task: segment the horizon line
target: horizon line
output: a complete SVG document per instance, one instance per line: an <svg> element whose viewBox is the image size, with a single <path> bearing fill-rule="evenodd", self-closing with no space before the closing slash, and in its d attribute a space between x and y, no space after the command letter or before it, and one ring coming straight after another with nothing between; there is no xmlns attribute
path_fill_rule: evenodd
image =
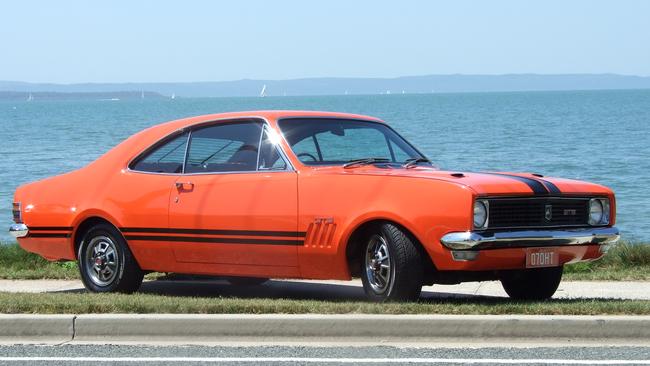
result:
<svg viewBox="0 0 650 366"><path fill-rule="evenodd" d="M482 77L486 76L493 77L516 76L544 76L548 77L565 76L611 76L641 78L650 78L650 75L624 74L609 72L604 72L600 73L493 73L478 74L464 73L432 74L406 75L389 77L371 77L363 76L359 77L353 76L320 76L280 79L246 78L222 80L182 81L88 81L66 82L33 81L11 80L0 80L0 82L9 83L36 84L68 85L101 84L181 84L204 83L222 83L248 81L271 82L296 81L323 79L363 79L386 80L395 80L407 78L439 76L476 77Z"/></svg>

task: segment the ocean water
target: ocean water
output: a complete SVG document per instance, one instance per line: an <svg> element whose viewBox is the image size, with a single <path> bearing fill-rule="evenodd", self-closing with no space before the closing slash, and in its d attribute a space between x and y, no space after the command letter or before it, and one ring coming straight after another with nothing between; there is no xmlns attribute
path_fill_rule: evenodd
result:
<svg viewBox="0 0 650 366"><path fill-rule="evenodd" d="M441 168L460 171L465 170L522 171L591 181L611 187L616 191L618 207L618 225L626 239L650 242L650 90L635 91L596 91L438 94L402 95L235 98L213 98L162 100L0 102L0 242L12 241L6 230L11 222L11 204L14 190L18 185L82 167L137 131L157 123L188 116L228 111L270 109L299 109L352 112L380 117L388 122Z"/></svg>

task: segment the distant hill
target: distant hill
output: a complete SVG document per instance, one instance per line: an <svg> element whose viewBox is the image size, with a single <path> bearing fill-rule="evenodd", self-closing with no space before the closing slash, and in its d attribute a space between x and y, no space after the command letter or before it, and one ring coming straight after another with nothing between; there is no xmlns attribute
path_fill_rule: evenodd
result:
<svg viewBox="0 0 650 366"><path fill-rule="evenodd" d="M143 90L168 96L197 97L258 96L263 86L266 85L266 95L271 96L294 95L335 95L350 94L411 93L484 92L571 90L627 89L650 89L650 77L630 76L611 74L563 74L553 75L531 74L481 75L468 75L455 74L445 75L408 76L393 78L311 78L284 80L244 80L216 82L150 83L93 83L71 84L49 84L6 81L0 81L0 91L36 93L40 92L57 93L107 93L129 91L137 91L137 96Z"/></svg>
<svg viewBox="0 0 650 366"><path fill-rule="evenodd" d="M108 91L104 92L70 92L48 91L0 91L0 100L17 100L21 101L34 100L129 100L146 98L147 99L161 99L167 97L155 92L145 92L123 91L112 92Z"/></svg>

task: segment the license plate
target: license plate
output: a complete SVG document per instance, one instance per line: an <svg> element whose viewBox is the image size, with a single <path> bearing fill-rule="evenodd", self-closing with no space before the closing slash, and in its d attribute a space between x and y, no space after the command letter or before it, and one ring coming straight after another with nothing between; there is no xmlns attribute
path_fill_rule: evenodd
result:
<svg viewBox="0 0 650 366"><path fill-rule="evenodd" d="M533 249L528 249L526 253L526 268L531 268L554 267L559 266L559 253L555 249L545 248L537 248Z"/></svg>

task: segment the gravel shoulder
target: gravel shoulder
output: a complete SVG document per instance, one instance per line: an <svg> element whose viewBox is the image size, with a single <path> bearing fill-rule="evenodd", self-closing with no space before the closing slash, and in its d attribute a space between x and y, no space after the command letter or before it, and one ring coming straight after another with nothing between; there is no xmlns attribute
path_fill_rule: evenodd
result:
<svg viewBox="0 0 650 366"><path fill-rule="evenodd" d="M299 298L304 297L312 298L314 290L324 293L323 299L332 294L332 299L363 300L362 284L359 280L345 281L272 280L261 286L241 287L233 286L222 280L170 281L162 280L144 281L140 292L150 294L192 296L220 296L220 292L226 296L234 296L249 297L251 292L263 297ZM563 281L553 299L609 299L650 300L650 281ZM423 298L445 298L508 297L498 281L487 281L485 282L469 282L456 285L437 285L422 287ZM80 280L0 280L0 292L19 293L47 293L84 292L84 288Z"/></svg>

